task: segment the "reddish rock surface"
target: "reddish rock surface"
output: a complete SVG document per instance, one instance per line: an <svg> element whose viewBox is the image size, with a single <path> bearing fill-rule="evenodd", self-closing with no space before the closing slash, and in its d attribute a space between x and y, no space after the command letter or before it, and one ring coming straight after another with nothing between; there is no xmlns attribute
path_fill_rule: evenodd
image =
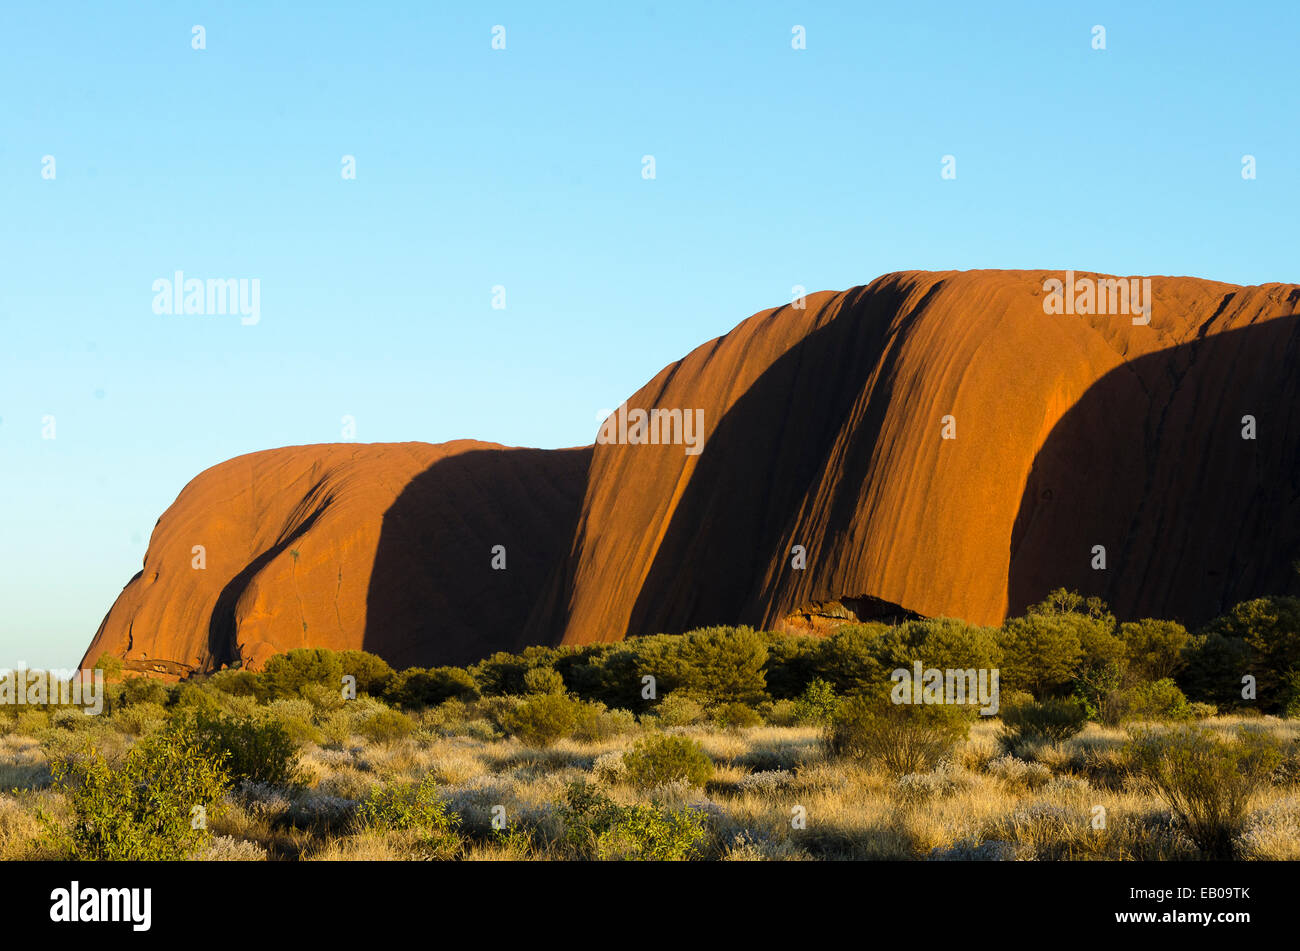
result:
<svg viewBox="0 0 1300 951"><path fill-rule="evenodd" d="M1152 277L1152 319L1044 313L1044 281L1060 272L979 271L891 273L866 286L759 313L668 367L628 400L628 409L702 410L706 443L698 456L678 445L608 445L557 451L509 449L484 443L306 446L231 459L195 478L158 523L144 565L114 605L86 655L124 655L135 669L173 673L237 662L256 665L275 652L305 645L375 650L397 665L463 662L528 643L584 643L717 623L747 623L821 630L845 616L947 615L992 624L1061 585L1104 596L1122 617L1157 615L1199 623L1241 598L1292 587L1300 551L1299 286L1243 287L1189 278ZM509 570L491 571L489 549L506 544ZM207 545L207 570L190 568L195 544ZM1256 418L1257 439L1241 439L1245 415ZM1098 544L1106 549L1106 570L1090 567ZM806 551L806 569L792 567L792 547ZM950 414L957 438L940 438Z"/></svg>
<svg viewBox="0 0 1300 951"><path fill-rule="evenodd" d="M305 646L370 650L401 666L472 662L487 651L519 649L527 615L567 549L591 451L515 449L468 440L441 444L338 444L292 447L243 455L207 470L193 480L160 519L151 538L142 572L130 581L109 612L85 656L92 663L104 651L126 659L127 668L171 677L236 664L257 667L274 653ZM506 548L506 570L492 570L492 545ZM193 568L197 544L206 548L206 568Z"/></svg>

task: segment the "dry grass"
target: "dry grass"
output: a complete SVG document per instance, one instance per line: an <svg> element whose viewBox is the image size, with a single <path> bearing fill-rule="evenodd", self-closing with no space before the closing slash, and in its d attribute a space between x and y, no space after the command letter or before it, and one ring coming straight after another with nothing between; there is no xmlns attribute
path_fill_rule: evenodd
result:
<svg viewBox="0 0 1300 951"><path fill-rule="evenodd" d="M476 720L460 736L431 716L419 716L415 733L380 745L347 732L344 716L335 712L320 744L307 743L301 757L307 788L294 792L257 787L237 788L213 821L214 839L200 860L417 860L435 857L419 832L359 829L353 821L355 805L377 786L432 776L459 822L454 857L477 861L564 858L564 825L556 810L569 783L580 780L596 785L619 804L653 801L667 808L701 810L710 822L703 857L722 860L1193 859L1197 854L1161 802L1129 777L1122 752L1127 733L1094 725L1062 745L1027 750L1019 760L1000 753L996 723L983 723L933 772L897 778L860 764L827 759L817 728L767 726L726 731L703 725L672 729L699 742L716 766L714 776L702 790L670 785L644 794L621 781L620 756L643 730L593 742L566 740L542 750L498 737ZM62 796L52 790L43 742L58 742L50 726L32 722L34 736L15 729L0 737L0 859L53 858L57 853L41 811L56 825L67 818ZM1300 765L1293 762L1255 803L1242 840L1242 854L1249 859L1300 859ZM1300 742L1300 722L1265 718L1222 718L1204 724L1227 737L1242 723L1264 729L1293 744Z"/></svg>

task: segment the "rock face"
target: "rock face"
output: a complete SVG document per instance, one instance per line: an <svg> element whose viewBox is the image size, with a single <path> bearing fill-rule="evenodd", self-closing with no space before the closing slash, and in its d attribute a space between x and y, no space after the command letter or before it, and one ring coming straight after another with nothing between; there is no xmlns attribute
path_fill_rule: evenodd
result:
<svg viewBox="0 0 1300 951"><path fill-rule="evenodd" d="M373 649L395 664L459 663L527 643L585 643L724 622L822 630L846 617L952 616L991 625L1061 585L1106 598L1120 617L1163 616L1198 624L1241 598L1293 588L1300 543L1299 286L1244 287L1188 278L1150 278L1151 316L1044 312L1053 271L897 272L858 288L759 313L665 369L634 395L592 448L547 452L476 444L300 447L243 456L203 473L184 491L154 531L144 568L112 608L86 657L108 649L142 668L168 661L201 671L303 645ZM642 438L635 411L658 409L653 443ZM678 421L700 420L703 452L692 447ZM490 571L488 548L506 544L509 570ZM206 572L189 568L195 543L209 546ZM1079 288L1104 276L1078 273Z"/></svg>
<svg viewBox="0 0 1300 951"><path fill-rule="evenodd" d="M993 625L1061 585L1105 597L1121 616L1153 615L1203 621L1241 598L1288 587L1300 542L1300 342L1296 314L1300 287L1274 284L1247 288L1188 278L1151 278L1151 322L1135 325L1133 315L1045 314L1045 281L1067 277L1050 271L891 273L863 287L760 313L661 372L628 401L628 407L702 407L708 439L699 456L666 445L597 445L564 583L562 641L572 643L720 623L778 624L814 605L851 598L875 599L879 615L908 611ZM1242 439L1244 415L1257 419L1257 439ZM1105 547L1106 569L1092 569L1096 545ZM805 550L807 568L793 568L795 545Z"/></svg>
<svg viewBox="0 0 1300 951"><path fill-rule="evenodd" d="M489 443L461 441L443 444L345 444L290 447L241 456L207 470L192 481L157 523L140 574L131 580L105 618L82 663L93 663L104 651L126 659L126 668L173 677L235 664L256 667L272 654L302 646L370 650L401 666L472 662L485 652L519 649L527 614L568 548L591 450L512 449ZM504 545L506 570L490 569L492 546Z"/></svg>

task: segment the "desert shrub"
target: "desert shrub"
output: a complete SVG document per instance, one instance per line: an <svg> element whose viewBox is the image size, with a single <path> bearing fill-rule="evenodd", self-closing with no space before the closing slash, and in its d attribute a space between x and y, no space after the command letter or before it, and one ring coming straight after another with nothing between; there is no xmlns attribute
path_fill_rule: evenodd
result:
<svg viewBox="0 0 1300 951"><path fill-rule="evenodd" d="M664 727L686 726L700 722L705 716L704 706L684 694L670 694L662 699L653 707L651 712L657 722Z"/></svg>
<svg viewBox="0 0 1300 951"><path fill-rule="evenodd" d="M636 681L647 675L655 677L660 693L681 691L715 702L738 702L757 703L766 698L764 666L767 659L767 646L763 636L749 627L712 627L691 631L681 635L659 635L632 639L627 643L633 653Z"/></svg>
<svg viewBox="0 0 1300 951"><path fill-rule="evenodd" d="M165 705L170 700L170 693L166 684L157 679L143 676L132 676L123 681L120 701L122 705L145 704Z"/></svg>
<svg viewBox="0 0 1300 951"><path fill-rule="evenodd" d="M1293 670L1283 678L1280 691L1282 699L1280 712L1282 716L1289 718L1300 718L1300 670Z"/></svg>
<svg viewBox="0 0 1300 951"><path fill-rule="evenodd" d="M434 708L425 710L420 716L421 725L441 735L448 736L460 734L473 715L470 705L461 700L453 698L445 701Z"/></svg>
<svg viewBox="0 0 1300 951"><path fill-rule="evenodd" d="M1191 638L1184 652L1185 667L1175 678L1188 697L1199 701L1213 703L1221 709L1232 709L1242 704L1242 676L1250 671L1250 649L1243 638L1211 631Z"/></svg>
<svg viewBox="0 0 1300 951"><path fill-rule="evenodd" d="M575 739L586 742L599 741L634 731L637 727L635 716L629 711L619 709L609 710L600 702L587 703L575 700L575 719L574 726L570 735Z"/></svg>
<svg viewBox="0 0 1300 951"><path fill-rule="evenodd" d="M385 700L406 709L411 709L435 706L451 699L470 700L477 698L480 692L474 677L465 669L454 667L440 667L431 669L411 668L395 674L388 683L383 695Z"/></svg>
<svg viewBox="0 0 1300 951"><path fill-rule="evenodd" d="M1006 751L1016 754L1028 745L1045 743L1056 746L1081 732L1087 721L1087 712L1083 705L1071 698L1065 699L1051 699L1003 707L1001 712L1002 730L999 739Z"/></svg>
<svg viewBox="0 0 1300 951"><path fill-rule="evenodd" d="M794 703L794 717L797 722L808 724L824 725L830 722L841 700L827 681L818 678L812 681Z"/></svg>
<svg viewBox="0 0 1300 951"><path fill-rule="evenodd" d="M462 842L456 831L460 824L460 816L450 809L446 801L440 796L433 776L429 774L419 781L373 786L357 810L356 821L358 829L385 832L411 832L417 834L419 843L437 858L453 857Z"/></svg>
<svg viewBox="0 0 1300 951"><path fill-rule="evenodd" d="M1110 663L1081 671L1074 683L1074 699L1084 707L1087 718L1105 725L1114 726L1121 721L1128 707L1128 695L1124 688L1125 672L1118 664Z"/></svg>
<svg viewBox="0 0 1300 951"><path fill-rule="evenodd" d="M529 670L538 667L551 667L561 653L555 648L540 646L530 646L518 654L498 652L480 661L468 669L480 692L486 696L498 696L519 695L525 693L524 677Z"/></svg>
<svg viewBox="0 0 1300 951"><path fill-rule="evenodd" d="M1211 859L1236 858L1238 837L1242 830L1253 798L1269 784L1269 777L1285 758L1280 741L1263 731L1240 728L1234 741L1220 742L1209 729L1185 727L1167 731L1135 730L1126 748L1135 769L1149 787L1164 800L1198 848Z"/></svg>
<svg viewBox="0 0 1300 951"><path fill-rule="evenodd" d="M273 720L259 720L252 717L214 716L199 712L192 720L193 733L199 746L213 761L223 762L232 782L252 781L279 787L295 787L302 784L297 747L282 724Z"/></svg>
<svg viewBox="0 0 1300 951"><path fill-rule="evenodd" d="M985 767L989 773L1004 782L1010 791L1036 791L1047 785L1052 777L1051 770L1041 763L1023 760L1013 755L1007 754L990 760Z"/></svg>
<svg viewBox="0 0 1300 951"><path fill-rule="evenodd" d="M262 712L264 718L277 722L288 734L294 743L300 744L317 741L322 737L314 722L315 709L310 702L300 697L275 700L265 706Z"/></svg>
<svg viewBox="0 0 1300 951"><path fill-rule="evenodd" d="M944 669L991 669L1001 667L1002 649L999 643L999 629L971 625L959 620L948 618L914 619L889 628L877 639L875 651L882 665L891 671L901 668L910 670L917 660L926 667Z"/></svg>
<svg viewBox="0 0 1300 951"><path fill-rule="evenodd" d="M524 688L526 694L564 694L565 686L562 676L552 668L546 667L538 667L526 671L524 675Z"/></svg>
<svg viewBox="0 0 1300 951"><path fill-rule="evenodd" d="M130 705L116 708L112 715L113 724L124 732L132 735L141 736L155 731L167 723L169 715L165 708L154 702L138 702Z"/></svg>
<svg viewBox="0 0 1300 951"><path fill-rule="evenodd" d="M599 790L585 783L577 782L569 785L558 811L565 828L565 843L580 856L602 860L680 861L696 857L707 834L707 815L689 808L675 809L649 804L620 805Z"/></svg>
<svg viewBox="0 0 1300 951"><path fill-rule="evenodd" d="M498 723L507 734L518 738L527 746L548 746L563 738L571 735L578 726L580 715L585 712L582 702L563 694L536 694L499 714Z"/></svg>
<svg viewBox="0 0 1300 951"><path fill-rule="evenodd" d="M1238 671L1238 683L1241 673L1250 672L1257 676L1262 707L1267 711L1279 710L1282 702L1281 689L1284 681L1292 672L1300 668L1300 597L1264 597L1236 604L1230 612L1207 625L1207 633L1215 633L1230 638L1240 638L1249 650L1250 671Z"/></svg>
<svg viewBox="0 0 1300 951"><path fill-rule="evenodd" d="M721 704L714 708L711 715L715 723L722 728L732 730L738 730L761 725L764 719L749 705L737 702Z"/></svg>
<svg viewBox="0 0 1300 951"><path fill-rule="evenodd" d="M1120 627L1120 635L1125 643L1128 670L1135 679L1154 681L1173 677L1182 670L1186 663L1184 652L1191 641L1191 634L1178 622L1155 619L1143 619L1139 621L1123 623Z"/></svg>
<svg viewBox="0 0 1300 951"><path fill-rule="evenodd" d="M1134 719L1165 720L1188 719L1191 715L1186 697L1171 678L1167 678L1150 683L1140 684L1129 690L1127 697L1127 715Z"/></svg>
<svg viewBox="0 0 1300 951"><path fill-rule="evenodd" d="M77 732L90 730L98 726L98 719L88 714L76 707L65 707L53 711L50 716L50 725L54 728Z"/></svg>
<svg viewBox="0 0 1300 951"><path fill-rule="evenodd" d="M627 771L622 752L612 751L600 755L593 760L592 772L597 781L609 784L615 784L625 780Z"/></svg>
<svg viewBox="0 0 1300 951"><path fill-rule="evenodd" d="M960 741L968 735L972 716L969 707L953 704L898 704L891 702L888 691L879 689L853 695L840 704L824 734L824 743L830 755L870 761L897 775L930 770Z"/></svg>
<svg viewBox="0 0 1300 951"><path fill-rule="evenodd" d="M777 700L791 700L800 695L817 676L817 664L822 638L810 635L784 634L773 632L764 632L767 648L767 657L764 667L765 682L768 693Z"/></svg>
<svg viewBox="0 0 1300 951"><path fill-rule="evenodd" d="M687 737L657 734L639 740L624 756L628 782L642 789L651 789L679 781L694 787L702 786L712 777L714 770L712 762L699 744Z"/></svg>
<svg viewBox="0 0 1300 951"><path fill-rule="evenodd" d="M831 635L822 641L816 657L816 676L831 685L835 692L842 695L871 688L885 681L893 667L882 655L885 649L883 641L890 631L889 626L877 623L841 624Z"/></svg>
<svg viewBox="0 0 1300 951"><path fill-rule="evenodd" d="M306 683L300 689L300 695L319 713L329 713L341 709L347 701L342 689L336 689L324 684L314 683Z"/></svg>
<svg viewBox="0 0 1300 951"><path fill-rule="evenodd" d="M248 670L238 669L223 669L209 676L206 682L214 689L233 696L244 696L255 697L260 695L264 689L261 675Z"/></svg>
<svg viewBox="0 0 1300 951"><path fill-rule="evenodd" d="M767 722L776 726L792 726L800 722L798 715L799 709L796 700L783 699L773 702L764 712L764 716Z"/></svg>
<svg viewBox="0 0 1300 951"><path fill-rule="evenodd" d="M124 670L124 663L122 659L108 653L102 653L94 664L92 669L102 670L106 681L120 679Z"/></svg>
<svg viewBox="0 0 1300 951"><path fill-rule="evenodd" d="M1073 680L1083 658L1083 648L1076 619L1062 615L1038 614L1008 620L1003 629L1004 660L1001 670L1001 686L1028 691L1036 697L1045 697L1060 690Z"/></svg>
<svg viewBox="0 0 1300 951"><path fill-rule="evenodd" d="M394 675L392 667L382 658L369 652L357 650L342 651L337 655L341 666L342 676L350 676L355 678L355 687L358 694L364 693L376 697L380 696ZM336 684L335 687L341 688L342 684Z"/></svg>
<svg viewBox="0 0 1300 951"><path fill-rule="evenodd" d="M271 698L280 699L300 696L300 689L307 683L314 683L338 690L342 689L343 666L338 653L322 648L299 648L267 659L261 674L262 683Z"/></svg>
<svg viewBox="0 0 1300 951"><path fill-rule="evenodd" d="M1116 633L1115 618L1099 598L1082 596L1064 589L1056 589L1041 602L1029 607L1023 617L1007 620L1002 629L1002 685L1007 688L1029 690L1039 699L1061 694L1079 674L1114 666L1123 669L1126 663L1126 644Z"/></svg>
<svg viewBox="0 0 1300 951"><path fill-rule="evenodd" d="M71 856L81 859L160 861L180 859L205 845L210 837L205 822L200 819L215 811L230 783L222 762L211 757L191 728L182 721L134 744L119 767L112 765L95 751L57 759L51 764L55 787L65 794L72 812L71 828L63 830Z"/></svg>
<svg viewBox="0 0 1300 951"><path fill-rule="evenodd" d="M378 743L390 743L410 735L415 729L414 721L407 715L391 708L381 707L359 721L355 727L355 732L368 740Z"/></svg>
<svg viewBox="0 0 1300 951"><path fill-rule="evenodd" d="M174 710L184 712L199 712L216 713L221 707L221 702L213 692L197 684L183 683L176 688L173 696L172 703Z"/></svg>

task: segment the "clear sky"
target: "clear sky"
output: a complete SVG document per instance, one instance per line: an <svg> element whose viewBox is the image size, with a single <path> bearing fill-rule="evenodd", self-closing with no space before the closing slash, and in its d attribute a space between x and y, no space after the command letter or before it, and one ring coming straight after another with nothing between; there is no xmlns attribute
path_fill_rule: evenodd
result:
<svg viewBox="0 0 1300 951"><path fill-rule="evenodd" d="M208 466L253 449L338 440L348 414L360 441L478 439L549 448L592 442L600 410L615 406L664 366L758 310L789 301L792 287L843 289L892 270L1003 267L1194 275L1241 283L1300 280L1300 130L1293 52L1300 19L1295 3L666 3L49 3L0 5L0 627L0 665L72 665L142 558L153 524L189 479ZM180 270L190 277L259 280L261 318L154 314L154 281ZM940 177L943 155L956 158L956 179ZM1242 179L1244 154L1255 155L1257 178ZM807 49L792 49L794 26L805 27ZM1105 26L1105 51L1093 49L1093 26ZM492 309L493 286L505 287L505 309ZM343 156L355 156L356 179L343 178ZM492 49L494 26L505 27L505 50ZM193 26L203 25L206 49L193 49ZM642 177L644 155L654 155L655 178Z"/></svg>

